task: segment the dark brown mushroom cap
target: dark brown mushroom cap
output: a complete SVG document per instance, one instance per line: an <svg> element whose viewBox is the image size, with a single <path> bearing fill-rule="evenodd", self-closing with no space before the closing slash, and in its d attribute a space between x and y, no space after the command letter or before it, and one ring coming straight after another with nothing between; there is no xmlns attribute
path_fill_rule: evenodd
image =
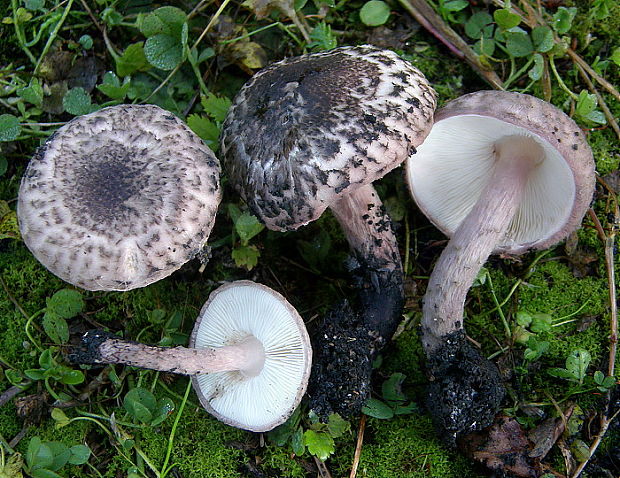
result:
<svg viewBox="0 0 620 478"><path fill-rule="evenodd" d="M581 130L573 120L553 105L530 95L501 91L479 91L458 98L448 103L435 114L435 126L417 154L410 159L407 165L407 176L411 191L419 207L439 229L450 237L476 202L493 170L493 150L495 142L503 136L521 135L530 137L544 149L547 156L528 181L520 207L512 221L507 234L496 250L516 254L532 249L543 249L563 240L580 225L592 199L595 182L594 163L592 152Z"/></svg>
<svg viewBox="0 0 620 478"><path fill-rule="evenodd" d="M39 261L63 280L89 290L126 290L144 286L167 276L193 257L202 249L211 231L221 194L219 184L220 169L218 160L211 151L190 129L171 113L152 105L121 105L108 108L74 119L62 127L40 147L30 162L21 183L17 210L21 233L25 243Z"/></svg>
<svg viewBox="0 0 620 478"><path fill-rule="evenodd" d="M221 141L223 165L232 183L254 212L270 229L283 230L295 229L319 217L326 208L340 197L383 176L411 155L430 131L435 103L435 93L421 72L393 52L369 46L339 48L331 51L304 55L280 61L260 71L244 86L235 99L224 124Z"/></svg>

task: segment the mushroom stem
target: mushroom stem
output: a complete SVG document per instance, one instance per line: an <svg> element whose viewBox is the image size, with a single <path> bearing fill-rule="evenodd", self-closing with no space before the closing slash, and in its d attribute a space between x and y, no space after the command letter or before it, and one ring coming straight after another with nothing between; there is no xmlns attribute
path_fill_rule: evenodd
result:
<svg viewBox="0 0 620 478"><path fill-rule="evenodd" d="M207 347L203 348L167 347L151 346L122 339L101 331L90 331L82 338L82 349L74 351L69 358L74 362L81 363L107 363L128 365L142 368L186 375L194 375L217 372L234 371L239 370L244 376L255 376L259 374L263 367L265 359L264 349L260 341L253 336L248 336L233 345L216 348Z"/></svg>
<svg viewBox="0 0 620 478"><path fill-rule="evenodd" d="M345 196L329 207L340 224L346 236L357 262L354 272L360 289L361 311L363 323L375 337L387 341L395 331L400 319L403 303L403 273L397 241L392 229L391 221L377 193L372 184L368 184Z"/></svg>
<svg viewBox="0 0 620 478"><path fill-rule="evenodd" d="M483 265L506 233L511 222L519 207L520 201L530 172L540 161L542 149L533 139L521 136L508 136L495 143L495 169L486 187L470 212L455 231L451 239L438 260L431 274L424 300L422 324L422 341L428 356L445 342L445 337L455 332L463 330L464 303L467 293Z"/></svg>

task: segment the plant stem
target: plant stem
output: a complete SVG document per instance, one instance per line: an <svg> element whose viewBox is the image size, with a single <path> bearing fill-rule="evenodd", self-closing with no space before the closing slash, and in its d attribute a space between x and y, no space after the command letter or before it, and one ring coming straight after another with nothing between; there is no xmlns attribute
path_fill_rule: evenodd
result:
<svg viewBox="0 0 620 478"><path fill-rule="evenodd" d="M191 380L189 380L183 398L174 422L169 436L167 449L165 459L161 469L161 478L164 478L172 467L173 465L168 466L168 464L171 454L174 441L174 437L176 432L177 427L181 417L191 389Z"/></svg>
<svg viewBox="0 0 620 478"><path fill-rule="evenodd" d="M47 54L58 34L71 9L74 0L68 0L68 3L63 12L62 16L54 28L50 35L36 64L34 69L33 76L37 75L43 59Z"/></svg>

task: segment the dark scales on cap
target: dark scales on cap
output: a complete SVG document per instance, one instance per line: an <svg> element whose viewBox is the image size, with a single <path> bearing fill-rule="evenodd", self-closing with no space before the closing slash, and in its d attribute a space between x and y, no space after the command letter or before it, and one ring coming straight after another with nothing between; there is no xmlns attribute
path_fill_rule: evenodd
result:
<svg viewBox="0 0 620 478"><path fill-rule="evenodd" d="M223 163L233 184L256 214L272 229L294 229L315 219L338 197L379 178L402 162L426 134L427 127L417 127L431 118L435 102L434 93L418 70L392 52L368 46L340 48L327 52L290 58L274 64L257 73L238 94L229 112L223 128L222 141ZM406 115L401 112L410 108L411 101L420 106Z"/></svg>

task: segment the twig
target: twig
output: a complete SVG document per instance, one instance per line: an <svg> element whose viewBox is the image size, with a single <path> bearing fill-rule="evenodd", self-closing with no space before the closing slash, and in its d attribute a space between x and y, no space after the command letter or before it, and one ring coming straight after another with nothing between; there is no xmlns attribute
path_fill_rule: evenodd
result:
<svg viewBox="0 0 620 478"><path fill-rule="evenodd" d="M357 471L361 455L363 441L366 422L366 415L362 414L360 419L357 439L355 452L351 470L349 478L355 478L357 474Z"/></svg>
<svg viewBox="0 0 620 478"><path fill-rule="evenodd" d="M332 478L332 476L327 468L326 464L317 457L313 455L316 466L318 470L318 474L319 478Z"/></svg>
<svg viewBox="0 0 620 478"><path fill-rule="evenodd" d="M610 307L610 343L608 373L609 376L614 376L616 356L617 352L618 328L617 308L615 278L614 265L614 253L615 237L618 230L620 218L620 212L616 204L614 215L614 222L609 233L605 232L596 214L593 209L589 209L588 213L594 224L600 238L604 242L605 248L605 258L608 280ZM607 406L607 410L602 415L600 421L600 429L589 449L588 459L580 463L570 478L578 478L601 443L612 421L619 416L620 410L617 410L609 419L606 415L609 408ZM610 392L608 391L606 395L608 405L610 401Z"/></svg>
<svg viewBox="0 0 620 478"><path fill-rule="evenodd" d="M473 50L424 0L399 0L402 6L426 29L449 49L454 54L459 58L464 60L486 81L495 89L504 90L503 82L493 70L483 65L478 56Z"/></svg>
<svg viewBox="0 0 620 478"><path fill-rule="evenodd" d="M3 392L0 396L0 407L1 407L7 403L13 398L26 389L14 385L8 389Z"/></svg>
<svg viewBox="0 0 620 478"><path fill-rule="evenodd" d="M568 49L566 53L570 56L573 61L580 66L593 78L604 88L611 94L620 102L620 92L610 83L602 77L582 58L572 49Z"/></svg>

